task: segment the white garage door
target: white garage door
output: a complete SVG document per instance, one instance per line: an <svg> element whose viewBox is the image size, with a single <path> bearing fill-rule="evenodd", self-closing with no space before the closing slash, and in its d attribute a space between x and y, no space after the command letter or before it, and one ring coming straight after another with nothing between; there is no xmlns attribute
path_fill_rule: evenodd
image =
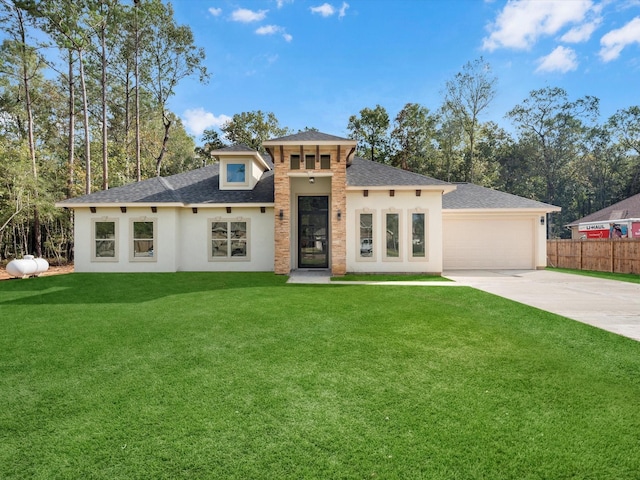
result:
<svg viewBox="0 0 640 480"><path fill-rule="evenodd" d="M443 215L443 264L444 270L477 269L531 269L535 267L535 224L532 218L484 216L454 217Z"/></svg>

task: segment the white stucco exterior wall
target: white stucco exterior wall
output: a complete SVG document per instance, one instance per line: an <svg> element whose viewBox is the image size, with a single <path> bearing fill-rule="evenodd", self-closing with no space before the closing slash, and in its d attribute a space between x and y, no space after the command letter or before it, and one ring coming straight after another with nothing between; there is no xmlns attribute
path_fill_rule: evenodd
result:
<svg viewBox="0 0 640 480"><path fill-rule="evenodd" d="M154 214L149 207L127 207L126 214L116 207L97 207L96 213L91 213L89 208L75 208L74 243L75 256L74 267L76 272L164 272L187 271L273 271L274 259L274 207L267 207L262 214L259 207L232 207L232 213L227 214L226 207L208 208L198 207L198 213L193 213L192 208L176 207L158 207ZM248 244L249 260L209 260L209 225L212 219L227 220L248 219L249 239ZM156 221L156 247L152 259L131 259L131 252L133 247L132 220ZM93 256L94 233L94 221L114 221L116 225L116 258L96 260Z"/></svg>
<svg viewBox="0 0 640 480"><path fill-rule="evenodd" d="M177 243L178 220L176 208L159 208L154 214L149 207L128 207L125 214L118 207L98 207L96 213L91 213L89 208L75 208L74 213L74 269L78 272L171 272L176 271L176 260L179 247ZM153 259L131 260L130 255L132 248L132 220L156 221L156 246ZM116 221L116 259L110 260L94 261L92 251L94 239L93 230L94 221Z"/></svg>
<svg viewBox="0 0 640 480"><path fill-rule="evenodd" d="M535 264L535 269L543 269L547 267L547 226L548 216L545 212L541 212L534 216L533 222L536 226L537 236L536 241ZM544 219L544 223L540 222L543 217Z"/></svg>
<svg viewBox="0 0 640 480"><path fill-rule="evenodd" d="M441 274L442 268L442 192L421 190L421 195L417 197L415 188L407 191L395 190L394 196L387 190L369 190L366 198L361 190L347 191L347 273L426 273ZM384 214L388 211L399 213L400 223L400 255L398 259L386 259L383 254L386 239ZM358 215L361 211L365 213L372 213L374 217L373 242L374 246L372 258L362 259L359 255L360 249ZM426 255L424 259L411 257L412 240L411 223L412 212L424 212L426 231Z"/></svg>
<svg viewBox="0 0 640 480"><path fill-rule="evenodd" d="M180 214L179 245L178 251L179 258L177 271L273 271L274 265L274 207L267 207L262 214L259 207L232 207L231 213L227 213L226 207L198 207L198 211L195 215L190 208L181 210ZM248 259L235 258L231 259L217 259L213 261L209 259L209 231L211 221L248 221Z"/></svg>

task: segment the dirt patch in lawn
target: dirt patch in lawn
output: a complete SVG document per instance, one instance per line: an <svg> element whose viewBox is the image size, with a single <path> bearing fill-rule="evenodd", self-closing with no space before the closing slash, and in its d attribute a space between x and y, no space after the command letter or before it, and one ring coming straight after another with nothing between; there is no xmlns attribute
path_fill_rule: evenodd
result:
<svg viewBox="0 0 640 480"><path fill-rule="evenodd" d="M48 270L39 276L46 276L64 274L71 273L75 270L73 264L67 264L69 265L55 266L50 265ZM12 278L6 271L6 266L0 266L0 281L8 280Z"/></svg>

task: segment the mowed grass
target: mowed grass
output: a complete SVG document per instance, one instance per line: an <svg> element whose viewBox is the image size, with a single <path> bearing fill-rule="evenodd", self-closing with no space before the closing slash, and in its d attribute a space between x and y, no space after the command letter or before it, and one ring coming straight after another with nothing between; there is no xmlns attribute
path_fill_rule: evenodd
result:
<svg viewBox="0 0 640 480"><path fill-rule="evenodd" d="M559 268L554 267L552 268L547 268L550 270L557 271L563 273L569 273L579 275L589 276L606 279L629 282L630 283L640 283L640 275L636 274L628 273L624 273L602 272L598 271L582 270Z"/></svg>
<svg viewBox="0 0 640 480"><path fill-rule="evenodd" d="M0 283L0 478L59 479L422 479L627 479L640 477L640 343L462 286L284 285L286 279L270 274L176 274L79 274Z"/></svg>

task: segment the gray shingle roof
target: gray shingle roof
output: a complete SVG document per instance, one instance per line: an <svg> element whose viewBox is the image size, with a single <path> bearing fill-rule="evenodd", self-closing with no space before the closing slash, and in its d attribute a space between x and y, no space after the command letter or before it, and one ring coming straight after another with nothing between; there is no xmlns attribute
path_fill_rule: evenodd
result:
<svg viewBox="0 0 640 480"><path fill-rule="evenodd" d="M566 226L574 226L580 223L614 220L629 218L640 218L640 193L619 202L577 220Z"/></svg>
<svg viewBox="0 0 640 480"><path fill-rule="evenodd" d="M219 163L209 166L167 177L158 177L123 186L61 201L60 205L71 204L88 204L97 205L107 203L111 204L154 203L214 204L235 203L272 203L274 199L273 170L265 172L260 180L253 190L219 190Z"/></svg>
<svg viewBox="0 0 640 480"><path fill-rule="evenodd" d="M209 166L167 177L157 177L124 186L101 191L59 202L61 206L79 204L89 205L112 204L128 205L137 203L154 204L172 203L187 204L219 204L274 203L274 170L266 171L253 190L219 190L219 163ZM551 211L559 209L547 204L472 184L461 183L456 185L457 189L443 196L443 209L533 209ZM450 186L451 184L440 180L395 168L384 164L356 157L347 168L347 185L363 187L426 186ZM640 204L640 193L635 200Z"/></svg>
<svg viewBox="0 0 640 480"><path fill-rule="evenodd" d="M256 150L250 147L243 144L234 144L234 145L223 147L215 150L214 153L215 155L215 152L245 152L256 153Z"/></svg>
<svg viewBox="0 0 640 480"><path fill-rule="evenodd" d="M261 153L254 149L246 145L242 144L234 144L234 145L223 147L210 152L211 155L215 157L221 156L225 154L232 153L248 153L254 156L259 156L267 164L268 168L274 168L273 162L270 156L266 153Z"/></svg>
<svg viewBox="0 0 640 480"><path fill-rule="evenodd" d="M268 140L270 143L275 142L304 142L311 141L324 142L329 141L338 143L347 141L354 142L355 140L344 138L315 131L306 131L295 134Z"/></svg>
<svg viewBox="0 0 640 480"><path fill-rule="evenodd" d="M449 183L429 177L393 167L388 165L354 156L353 162L347 167L347 186L359 186L363 187L368 186L413 186L450 185Z"/></svg>
<svg viewBox="0 0 640 480"><path fill-rule="evenodd" d="M532 209L552 211L560 210L559 208L545 203L469 183L455 183L457 188L453 191L445 194L443 197L443 209Z"/></svg>

